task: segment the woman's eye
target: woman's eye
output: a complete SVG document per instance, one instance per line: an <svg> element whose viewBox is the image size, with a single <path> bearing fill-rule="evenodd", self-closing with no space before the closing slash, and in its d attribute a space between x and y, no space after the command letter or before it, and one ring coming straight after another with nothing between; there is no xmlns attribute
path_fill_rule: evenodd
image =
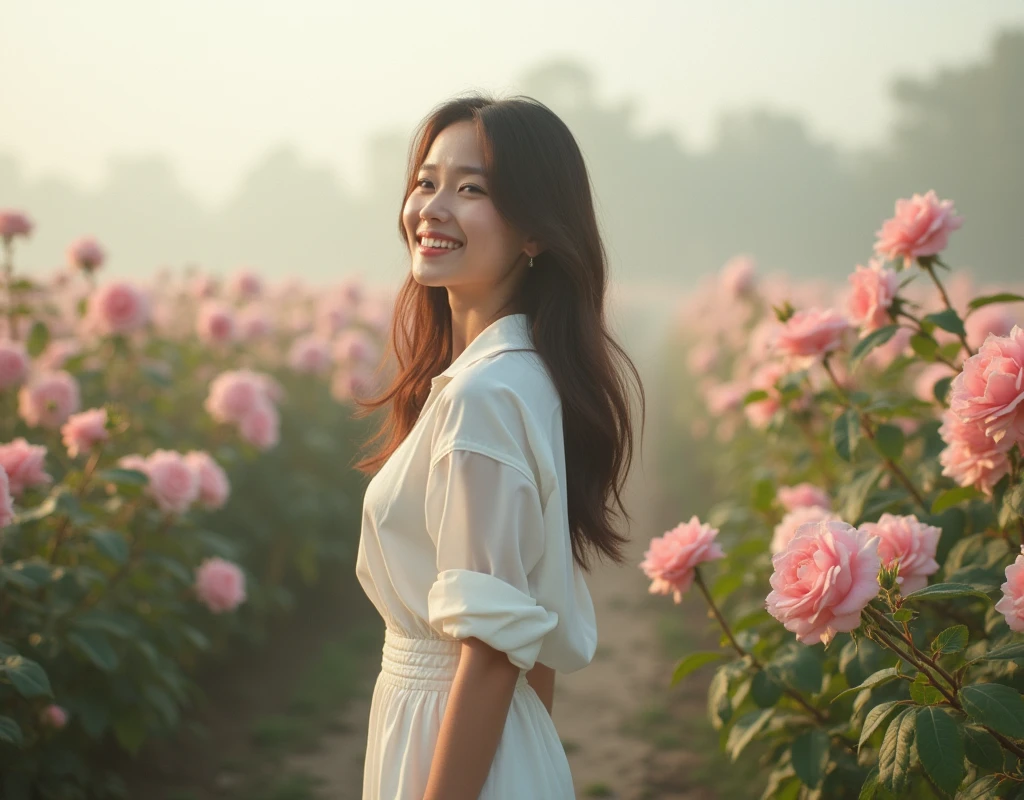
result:
<svg viewBox="0 0 1024 800"><path fill-rule="evenodd" d="M429 183L431 182L427 179L422 179L417 181L417 185L422 188L426 188L422 184Z"/></svg>
<svg viewBox="0 0 1024 800"><path fill-rule="evenodd" d="M475 185L471 184L467 184L462 187L464 189L472 189L483 194L483 190L479 187Z"/></svg>

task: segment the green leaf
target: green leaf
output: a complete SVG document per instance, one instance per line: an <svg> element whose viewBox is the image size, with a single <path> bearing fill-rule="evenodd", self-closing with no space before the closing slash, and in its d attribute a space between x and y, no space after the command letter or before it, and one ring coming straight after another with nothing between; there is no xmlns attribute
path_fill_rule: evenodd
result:
<svg viewBox="0 0 1024 800"><path fill-rule="evenodd" d="M975 721L1007 736L1024 740L1024 700L1016 689L1003 685L990 683L962 687L959 693L960 702L967 714Z"/></svg>
<svg viewBox="0 0 1024 800"><path fill-rule="evenodd" d="M732 714L732 708L728 692L730 672L724 667L718 670L712 680L708 690L708 713L713 726L716 730L720 729L730 718Z"/></svg>
<svg viewBox="0 0 1024 800"><path fill-rule="evenodd" d="M123 564L127 562L130 551L130 546L122 534L113 530L94 530L89 532L89 536L95 544L100 553L118 564Z"/></svg>
<svg viewBox="0 0 1024 800"><path fill-rule="evenodd" d="M24 698L45 697L52 697L52 691L47 674L39 664L20 655L11 655L0 661L0 676L9 681L17 692Z"/></svg>
<svg viewBox="0 0 1024 800"><path fill-rule="evenodd" d="M909 343L913 351L926 361L934 361L936 353L938 349L938 343L931 336L915 333L911 338Z"/></svg>
<svg viewBox="0 0 1024 800"><path fill-rule="evenodd" d="M865 689L869 689L886 683L897 678L897 673L896 668L886 668L877 671L864 680L860 685L846 689L835 696L832 701L833 702L846 695L858 692Z"/></svg>
<svg viewBox="0 0 1024 800"><path fill-rule="evenodd" d="M1001 790L1013 782L1006 780L994 775L990 775L978 779L956 795L956 800L989 800L1001 796Z"/></svg>
<svg viewBox="0 0 1024 800"><path fill-rule="evenodd" d="M947 490L941 493L935 500L932 505L931 510L931 514L938 514L962 502L971 500L984 496L979 490L972 486L966 487L959 487Z"/></svg>
<svg viewBox="0 0 1024 800"><path fill-rule="evenodd" d="M676 666L671 678L670 685L675 685L688 675L697 669L707 664L725 657L725 654L718 652L705 651L692 653L683 658Z"/></svg>
<svg viewBox="0 0 1024 800"><path fill-rule="evenodd" d="M26 344L26 349L28 353L32 358L37 358L44 351L50 340L50 335L48 327L44 322L37 320L32 326Z"/></svg>
<svg viewBox="0 0 1024 800"><path fill-rule="evenodd" d="M877 425L875 433L875 441L882 455L894 461L899 460L902 456L904 445L904 435L902 430L897 426L886 423Z"/></svg>
<svg viewBox="0 0 1024 800"><path fill-rule="evenodd" d="M808 693L815 694L821 691L823 676L821 663L812 649L803 645L795 645L779 652L767 666L768 670L786 686Z"/></svg>
<svg viewBox="0 0 1024 800"><path fill-rule="evenodd" d="M851 371L855 370L863 358L873 349L887 342L898 330L900 326L892 324L875 330L870 333L858 341L851 353L849 361L849 367Z"/></svg>
<svg viewBox="0 0 1024 800"><path fill-rule="evenodd" d="M891 614L892 619L897 622L908 622L914 618L915 613L912 609L906 608L902 608Z"/></svg>
<svg viewBox="0 0 1024 800"><path fill-rule="evenodd" d="M938 327L949 332L959 335L966 336L966 332L962 321L957 313L954 309L946 309L940 312L937 312L926 315L923 319L932 322Z"/></svg>
<svg viewBox="0 0 1024 800"><path fill-rule="evenodd" d="M6 742L18 746L22 745L24 740L22 730L15 720L6 716L0 716L0 742Z"/></svg>
<svg viewBox="0 0 1024 800"><path fill-rule="evenodd" d="M130 753L135 754L143 742L146 736L146 724L141 712L133 709L120 715L113 723L113 728L119 744Z"/></svg>
<svg viewBox="0 0 1024 800"><path fill-rule="evenodd" d="M791 750L791 761L796 774L805 785L813 789L819 786L824 776L824 772L829 760L830 741L829 736L824 730L814 728L803 733L794 740Z"/></svg>
<svg viewBox="0 0 1024 800"><path fill-rule="evenodd" d="M962 597L976 597L989 600L987 595L967 584L944 583L929 586L906 595L903 600L941 600Z"/></svg>
<svg viewBox="0 0 1024 800"><path fill-rule="evenodd" d="M737 719L730 731L726 745L726 749L729 753L732 761L736 761L739 756L752 739L764 728L774 713L774 709L768 709L748 712Z"/></svg>
<svg viewBox="0 0 1024 800"><path fill-rule="evenodd" d="M995 303L1024 301L1024 296L1010 293L999 293L993 295L983 296L973 299L968 305L968 315L972 311L985 305Z"/></svg>
<svg viewBox="0 0 1024 800"><path fill-rule="evenodd" d="M887 730L879 751L879 783L899 796L907 787L916 732L916 708L907 708L897 716Z"/></svg>
<svg viewBox="0 0 1024 800"><path fill-rule="evenodd" d="M96 479L102 482L113 483L118 485L139 486L145 486L148 482L148 478L146 474L138 470L125 469L121 468L111 468L100 471L96 475Z"/></svg>
<svg viewBox="0 0 1024 800"><path fill-rule="evenodd" d="M752 390L745 395L741 404L745 406L755 402L759 402L768 398L769 396L768 392L764 390Z"/></svg>
<svg viewBox="0 0 1024 800"><path fill-rule="evenodd" d="M967 774L964 765L965 751L962 727L945 710L933 707L919 709L916 718L916 746L921 763L927 773L940 788L950 794L954 793Z"/></svg>
<svg viewBox="0 0 1024 800"><path fill-rule="evenodd" d="M924 673L918 673L914 680L910 686L910 694L912 699L917 703L923 706L927 706L941 702L944 698L941 692L934 686L930 682Z"/></svg>
<svg viewBox="0 0 1024 800"><path fill-rule="evenodd" d="M119 666L119 659L116 652L102 633L94 630L78 630L70 633L67 638L69 643L81 652L95 665L104 672L113 672Z"/></svg>
<svg viewBox="0 0 1024 800"><path fill-rule="evenodd" d="M103 631L119 638L125 639L133 637L136 631L134 624L136 618L124 613L103 611L92 609L74 615L72 619L73 628Z"/></svg>
<svg viewBox="0 0 1024 800"><path fill-rule="evenodd" d="M1000 518L1012 519L1013 516L1020 517L1024 516L1024 483L1019 483L1006 491L1003 501L1003 512Z"/></svg>
<svg viewBox="0 0 1024 800"><path fill-rule="evenodd" d="M863 745L870 737L882 724L893 710L899 705L899 701L888 701L875 706L868 713L865 719L858 744L858 752Z"/></svg>
<svg viewBox="0 0 1024 800"><path fill-rule="evenodd" d="M972 661L971 663L982 661L1001 660L1011 660L1024 659L1024 641L1014 641L999 647L994 648L988 652Z"/></svg>
<svg viewBox="0 0 1024 800"><path fill-rule="evenodd" d="M1004 757L1002 747L994 737L987 731L978 727L969 725L964 727L964 740L966 757L977 766L990 771L1002 770L1004 765Z"/></svg>
<svg viewBox="0 0 1024 800"><path fill-rule="evenodd" d="M967 645L969 638L969 632L967 626L963 625L957 625L946 629L936 636L931 645L931 650L933 654L950 654L962 651Z"/></svg>
<svg viewBox="0 0 1024 800"><path fill-rule="evenodd" d="M766 512L771 510L776 494L775 486L772 480L768 479L763 479L755 482L752 492L751 503L753 507L759 511Z"/></svg>
<svg viewBox="0 0 1024 800"><path fill-rule="evenodd" d="M860 426L859 418L856 412L852 410L847 410L837 417L833 425L832 436L832 443L837 453L843 460L848 462L852 461L852 454L859 440Z"/></svg>
<svg viewBox="0 0 1024 800"><path fill-rule="evenodd" d="M873 800L877 791L878 783L878 769L876 765L869 773L862 787L858 796L858 800Z"/></svg>
<svg viewBox="0 0 1024 800"><path fill-rule="evenodd" d="M783 694L783 689L771 676L767 670L760 670L752 677L751 688L751 696L758 708L769 708L775 705Z"/></svg>

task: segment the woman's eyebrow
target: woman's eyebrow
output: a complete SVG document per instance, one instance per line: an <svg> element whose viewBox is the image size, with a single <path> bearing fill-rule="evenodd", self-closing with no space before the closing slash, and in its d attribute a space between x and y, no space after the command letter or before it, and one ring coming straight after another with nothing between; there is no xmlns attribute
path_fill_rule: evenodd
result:
<svg viewBox="0 0 1024 800"><path fill-rule="evenodd" d="M470 174L483 176L487 175L485 171L482 167L463 165L465 166L456 166L452 168L452 171L457 174ZM423 163L420 168L422 170L426 170L433 171L438 169L438 165L431 163Z"/></svg>

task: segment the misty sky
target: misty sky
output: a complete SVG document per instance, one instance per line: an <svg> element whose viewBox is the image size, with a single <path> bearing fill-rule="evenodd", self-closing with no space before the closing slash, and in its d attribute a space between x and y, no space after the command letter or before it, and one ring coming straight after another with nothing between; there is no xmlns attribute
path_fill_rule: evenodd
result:
<svg viewBox="0 0 1024 800"><path fill-rule="evenodd" d="M924 75L981 58L998 28L1024 25L1022 0L849 0L671 0L606 1L528 0L500 3L471 0L348 2L341 0L44 0L6 4L0 27L0 64L4 77L0 153L16 156L31 177L59 174L91 187L100 179L110 154L162 153L174 160L184 184L209 204L220 202L246 170L276 144L294 143L303 155L336 168L350 185L360 186L374 178L360 168L367 136L384 128L408 132L434 104L463 90L479 88L510 94L526 70L554 57L571 57L595 74L599 100L613 102L633 97L640 129L670 128L687 146L699 148L711 138L715 117L723 110L759 104L800 113L819 135L849 146L870 145L884 136L890 112L887 84L894 74Z"/></svg>

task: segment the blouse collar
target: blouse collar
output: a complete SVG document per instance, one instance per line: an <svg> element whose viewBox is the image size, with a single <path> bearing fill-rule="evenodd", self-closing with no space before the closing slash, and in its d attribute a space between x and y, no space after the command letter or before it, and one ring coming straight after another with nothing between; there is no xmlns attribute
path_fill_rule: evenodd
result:
<svg viewBox="0 0 1024 800"><path fill-rule="evenodd" d="M534 350L528 315L524 313L508 315L498 318L477 335L452 363L449 367L432 380L436 382L440 377L452 378L468 366L484 358L509 350Z"/></svg>

